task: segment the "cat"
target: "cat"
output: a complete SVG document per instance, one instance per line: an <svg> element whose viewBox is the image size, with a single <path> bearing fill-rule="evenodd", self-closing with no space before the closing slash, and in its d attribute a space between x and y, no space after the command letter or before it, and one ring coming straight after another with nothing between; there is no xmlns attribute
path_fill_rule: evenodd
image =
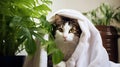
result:
<svg viewBox="0 0 120 67"><path fill-rule="evenodd" d="M77 19L74 19L66 17L59 15L56 14L55 17L55 21L53 23L53 35L55 39L55 42L57 46L62 52L64 54L64 58L63 61L66 61L70 58L74 51L79 41L80 35L82 31L81 30L78 23Z"/></svg>
<svg viewBox="0 0 120 67"><path fill-rule="evenodd" d="M58 48L63 52L64 56L64 61L66 61L70 58L76 47L78 43L80 37L81 31L81 30L78 23L77 19L74 19L66 17L59 15L56 14L55 17L55 21L53 25L54 25L54 31L52 32L54 32L53 36L55 37L55 41L57 45Z"/></svg>

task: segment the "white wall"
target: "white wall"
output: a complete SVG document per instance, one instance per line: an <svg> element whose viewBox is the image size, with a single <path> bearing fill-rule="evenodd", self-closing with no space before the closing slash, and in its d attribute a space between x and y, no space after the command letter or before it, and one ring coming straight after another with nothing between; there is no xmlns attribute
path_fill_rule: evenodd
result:
<svg viewBox="0 0 120 67"><path fill-rule="evenodd" d="M53 12L58 10L61 9L66 9L64 8L70 9L74 9L82 12L86 12L96 8L97 7L102 3L109 3L112 7L116 7L120 6L120 0L53 0L53 5L51 7ZM120 59L120 38L119 41L118 40L119 43L119 47L118 45L119 49L119 61Z"/></svg>
<svg viewBox="0 0 120 67"><path fill-rule="evenodd" d="M116 6L120 6L120 0L53 0L53 4L52 7L53 11L55 11L59 9L63 9L66 8L78 10L82 12L85 12L95 8L99 6L100 4L105 2L111 4L111 6L118 7Z"/></svg>

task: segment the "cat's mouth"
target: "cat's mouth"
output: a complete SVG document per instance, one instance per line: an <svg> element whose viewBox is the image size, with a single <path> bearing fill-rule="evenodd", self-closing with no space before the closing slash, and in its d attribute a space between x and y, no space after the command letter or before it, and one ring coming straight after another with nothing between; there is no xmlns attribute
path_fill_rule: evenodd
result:
<svg viewBox="0 0 120 67"><path fill-rule="evenodd" d="M67 41L65 36L64 38L63 36L63 40L66 41Z"/></svg>
<svg viewBox="0 0 120 67"><path fill-rule="evenodd" d="M64 39L65 42L68 40Z"/></svg>
<svg viewBox="0 0 120 67"><path fill-rule="evenodd" d="M66 43L71 42L70 40L64 39L65 44Z"/></svg>
<svg viewBox="0 0 120 67"><path fill-rule="evenodd" d="M68 37L62 39L66 42L70 42L74 40L71 38L66 38Z"/></svg>

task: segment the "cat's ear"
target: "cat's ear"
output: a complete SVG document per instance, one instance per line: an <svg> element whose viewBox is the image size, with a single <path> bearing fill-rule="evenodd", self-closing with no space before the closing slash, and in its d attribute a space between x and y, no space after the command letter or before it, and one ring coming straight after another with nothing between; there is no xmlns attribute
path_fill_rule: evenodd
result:
<svg viewBox="0 0 120 67"><path fill-rule="evenodd" d="M61 21L62 19L60 15L56 14L55 17L55 21L58 22L56 21Z"/></svg>
<svg viewBox="0 0 120 67"><path fill-rule="evenodd" d="M62 16L61 16L57 14L55 16L55 20L54 24L56 25L60 25L64 22L60 22L62 21Z"/></svg>

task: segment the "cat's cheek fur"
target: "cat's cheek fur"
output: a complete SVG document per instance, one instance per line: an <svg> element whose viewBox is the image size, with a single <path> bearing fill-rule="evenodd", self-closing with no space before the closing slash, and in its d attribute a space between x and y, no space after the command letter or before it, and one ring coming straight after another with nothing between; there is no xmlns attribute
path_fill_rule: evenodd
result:
<svg viewBox="0 0 120 67"><path fill-rule="evenodd" d="M57 30L56 32L55 39L62 41L64 40L63 37L63 33L62 33Z"/></svg>
<svg viewBox="0 0 120 67"><path fill-rule="evenodd" d="M56 33L56 34L60 34L58 35L63 36L63 32L62 34L61 32L57 30Z"/></svg>

